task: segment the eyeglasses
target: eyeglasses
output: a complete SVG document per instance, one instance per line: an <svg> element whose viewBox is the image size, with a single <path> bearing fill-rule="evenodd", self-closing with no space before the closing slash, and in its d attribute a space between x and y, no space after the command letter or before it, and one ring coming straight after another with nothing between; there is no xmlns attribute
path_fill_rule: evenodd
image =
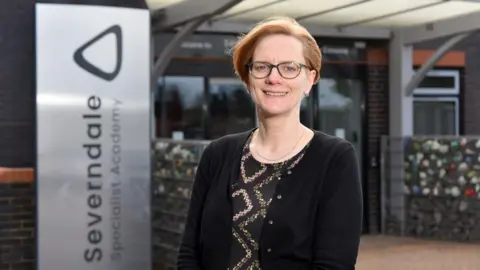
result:
<svg viewBox="0 0 480 270"><path fill-rule="evenodd" d="M266 62L256 61L251 63L247 66L252 76L258 79L263 79L269 76L275 67L282 78L289 79L293 79L297 77L300 73L302 68L306 68L310 69L309 67L303 64L295 62L283 62L276 65Z"/></svg>

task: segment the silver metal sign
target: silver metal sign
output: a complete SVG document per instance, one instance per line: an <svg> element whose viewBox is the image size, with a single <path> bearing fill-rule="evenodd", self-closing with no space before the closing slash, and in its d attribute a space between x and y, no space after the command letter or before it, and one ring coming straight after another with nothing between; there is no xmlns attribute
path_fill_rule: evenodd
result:
<svg viewBox="0 0 480 270"><path fill-rule="evenodd" d="M37 204L38 270L114 270L151 269L150 178L151 124L151 60L150 15L149 10L82 5L48 4L36 4L37 118Z"/></svg>

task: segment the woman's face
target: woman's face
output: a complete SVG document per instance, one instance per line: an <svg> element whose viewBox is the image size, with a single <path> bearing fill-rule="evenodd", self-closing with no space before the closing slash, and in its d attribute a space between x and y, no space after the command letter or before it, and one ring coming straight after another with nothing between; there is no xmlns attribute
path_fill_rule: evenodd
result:
<svg viewBox="0 0 480 270"><path fill-rule="evenodd" d="M269 116L287 114L294 110L298 110L303 97L308 94L313 84L315 77L315 71L305 67L306 63L303 51L303 46L302 42L294 37L283 35L271 35L262 39L258 44L254 52L250 69L250 83L249 90L258 109L264 114ZM278 68L273 67L270 72L271 65L279 65Z"/></svg>

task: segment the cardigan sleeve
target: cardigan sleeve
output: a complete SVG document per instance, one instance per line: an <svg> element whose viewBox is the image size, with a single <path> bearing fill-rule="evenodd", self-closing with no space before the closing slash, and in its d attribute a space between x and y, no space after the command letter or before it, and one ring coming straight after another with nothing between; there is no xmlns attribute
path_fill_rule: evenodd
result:
<svg viewBox="0 0 480 270"><path fill-rule="evenodd" d="M209 175L211 159L212 143L210 143L206 148L201 157L194 180L187 218L185 228L179 250L177 262L177 270L201 270L199 248L200 223L204 204L209 188Z"/></svg>
<svg viewBox="0 0 480 270"><path fill-rule="evenodd" d="M348 143L342 143L341 147L337 147L336 153L329 166L328 170L320 196L320 201L316 218L314 246L313 253L312 269L319 270L354 270L358 253L360 239L362 228L363 204L362 190L357 158L355 151L352 145Z"/></svg>

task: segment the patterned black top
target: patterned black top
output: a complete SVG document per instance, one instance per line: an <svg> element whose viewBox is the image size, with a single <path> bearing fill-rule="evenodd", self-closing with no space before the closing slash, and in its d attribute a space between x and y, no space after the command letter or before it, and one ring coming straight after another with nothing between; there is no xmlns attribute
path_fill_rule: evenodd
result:
<svg viewBox="0 0 480 270"><path fill-rule="evenodd" d="M280 163L268 164L261 163L254 158L251 153L249 147L252 137L251 134L243 149L240 168L241 174L238 181L233 185L232 195L233 205L233 226L232 230L233 236L230 261L230 270L255 270L260 269L260 265L258 257L259 243L260 236L263 223L269 205L275 193L277 183L281 178L281 174L283 170L293 168L301 159L309 144L308 144L297 154L293 157Z"/></svg>

